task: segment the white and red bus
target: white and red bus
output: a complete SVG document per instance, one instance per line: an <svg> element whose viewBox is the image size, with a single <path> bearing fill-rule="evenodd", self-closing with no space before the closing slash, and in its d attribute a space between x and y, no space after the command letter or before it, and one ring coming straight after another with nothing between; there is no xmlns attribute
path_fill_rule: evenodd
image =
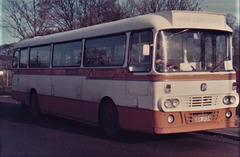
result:
<svg viewBox="0 0 240 157"><path fill-rule="evenodd" d="M13 76L12 97L26 105L30 106L33 114L45 113L63 117L91 124L102 127L106 134L112 136L117 135L120 129L132 130L158 134L183 132L230 127L235 126L236 108L239 102L239 98L236 92L236 76L232 64L232 31L226 24L226 16L222 14L182 11L173 11L153 14L149 14L66 32L49 35L21 41L15 45L13 57Z"/></svg>

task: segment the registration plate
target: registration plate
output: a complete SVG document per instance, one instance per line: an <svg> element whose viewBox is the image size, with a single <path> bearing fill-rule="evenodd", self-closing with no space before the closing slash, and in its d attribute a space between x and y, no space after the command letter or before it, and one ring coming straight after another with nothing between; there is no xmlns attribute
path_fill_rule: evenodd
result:
<svg viewBox="0 0 240 157"><path fill-rule="evenodd" d="M201 117L194 117L194 123L201 122L206 122L211 121L211 116L203 116Z"/></svg>

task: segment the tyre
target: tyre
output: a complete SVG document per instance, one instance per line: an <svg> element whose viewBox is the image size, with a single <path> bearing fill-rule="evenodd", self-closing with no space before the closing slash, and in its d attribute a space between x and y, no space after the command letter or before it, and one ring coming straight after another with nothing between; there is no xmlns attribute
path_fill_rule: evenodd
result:
<svg viewBox="0 0 240 157"><path fill-rule="evenodd" d="M101 120L101 125L104 132L107 136L112 138L117 136L119 133L120 129L119 124L119 120L118 113L117 109L115 105L111 100L107 100L104 104L102 109Z"/></svg>
<svg viewBox="0 0 240 157"><path fill-rule="evenodd" d="M34 116L39 117L40 115L39 104L39 100L38 95L35 91L31 93L30 102L31 111Z"/></svg>

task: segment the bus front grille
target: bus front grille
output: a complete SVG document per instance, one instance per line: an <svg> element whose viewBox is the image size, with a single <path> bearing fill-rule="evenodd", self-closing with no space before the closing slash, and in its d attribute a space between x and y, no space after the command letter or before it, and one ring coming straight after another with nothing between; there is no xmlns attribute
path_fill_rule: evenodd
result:
<svg viewBox="0 0 240 157"><path fill-rule="evenodd" d="M218 96L192 96L190 97L185 97L185 98L184 102L187 108L201 107L208 106L213 106L217 105L218 100Z"/></svg>

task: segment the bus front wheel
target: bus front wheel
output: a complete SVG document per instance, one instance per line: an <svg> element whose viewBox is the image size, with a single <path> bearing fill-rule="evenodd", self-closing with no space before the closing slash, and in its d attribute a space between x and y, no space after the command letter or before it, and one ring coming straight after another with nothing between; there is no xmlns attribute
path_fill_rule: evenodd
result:
<svg viewBox="0 0 240 157"><path fill-rule="evenodd" d="M39 117L40 116L39 103L38 95L35 91L31 93L30 99L30 103L31 111L34 116Z"/></svg>
<svg viewBox="0 0 240 157"><path fill-rule="evenodd" d="M117 109L115 105L111 100L107 100L104 104L102 110L101 122L104 133L108 136L114 138L112 137L116 137L119 133L120 129L119 124L119 120L118 113Z"/></svg>

